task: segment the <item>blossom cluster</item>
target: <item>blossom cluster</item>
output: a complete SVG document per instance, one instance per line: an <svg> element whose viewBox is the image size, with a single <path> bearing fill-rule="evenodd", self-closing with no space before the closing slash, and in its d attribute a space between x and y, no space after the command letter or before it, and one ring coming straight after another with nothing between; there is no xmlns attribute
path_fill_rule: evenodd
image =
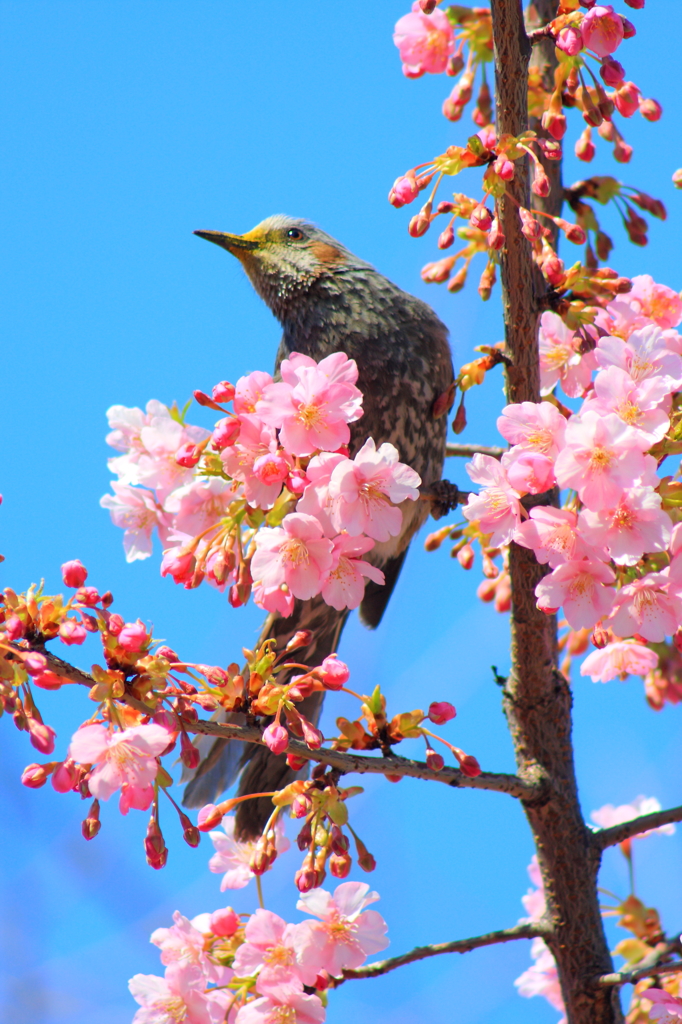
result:
<svg viewBox="0 0 682 1024"><path fill-rule="evenodd" d="M453 6L441 11L433 1L414 0L412 12L399 19L393 36L403 62L403 71L410 79L426 73L460 75L452 92L443 105L443 115L458 122L471 99L477 71L481 69L481 81L472 118L478 130L464 145L453 145L432 160L418 165L397 178L389 193L389 201L398 208L411 203L433 184L427 200L409 222L409 233L416 238L424 234L440 215L449 218L437 241L439 250L451 248L458 237L464 244L455 252L425 266L421 275L426 282L443 283L454 293L464 287L472 260L480 253L487 260L477 288L482 299L488 299L495 283L500 254L507 245L498 203L517 174L517 162L529 160L532 171L531 191L541 199L549 195L551 187L546 161L560 160L567 123L565 108L578 108L586 125L575 146L577 157L590 162L596 153L592 131L613 145L614 159L627 164L633 152L614 122L615 113L629 119L637 110L649 121L658 121L663 111L656 100L645 98L636 84L625 79L625 69L613 56L623 40L636 35L634 25L610 6L573 0L562 1L556 18L535 30L533 40L548 37L554 41L557 64L552 88L548 90L542 68L531 63L528 83L529 113L543 133L530 130L517 137L495 132L491 95L485 75L485 64L493 58L491 10ZM662 202L609 176L595 176L568 189L565 196L576 215L575 223L541 209L518 207L522 230L532 247L534 258L548 285L565 297L560 313L571 328L578 322L593 322L595 310L627 286L609 267L598 273L599 262L606 260L614 243L600 228L592 202L615 204L630 239L641 246L647 244L647 221L639 211L666 219ZM436 194L442 180L474 166L483 169L481 199L458 193L436 204ZM558 231L574 244L586 244L584 263L567 268L555 249ZM595 62L600 77L596 76L590 64ZM466 223L456 229L458 217Z"/></svg>
<svg viewBox="0 0 682 1024"><path fill-rule="evenodd" d="M111 511L113 522L124 529L124 547L129 561L150 556L152 531L156 528L164 548L161 572L190 589L205 580L228 593L233 606L244 604L252 593L257 606L290 616L296 598L307 599L319 594L335 609L354 608L361 603L367 578L382 585L383 572L364 558L376 545L400 534L402 525L401 503L419 498L420 477L400 460L398 450L388 442L377 447L370 437L352 459L349 455L350 425L362 416L362 394L357 387L357 363L339 351L317 362L296 352L280 364L280 381L259 370L240 378L235 386L223 381L213 388L212 397L195 391L198 402L223 414L211 432L186 424L182 413L152 400L145 410L115 406L109 409L109 444L123 453L108 462L118 479L100 503Z"/></svg>
<svg viewBox="0 0 682 1024"><path fill-rule="evenodd" d="M634 278L632 291L607 305L596 319L594 328L571 332L555 313L547 312L542 315L540 334L541 385L544 401L506 406L498 420L498 429L511 446L500 460L478 453L466 469L481 491L470 496L463 513L471 525L466 536L483 535L484 546L498 548L513 542L530 549L550 571L536 587L537 607L552 614L561 608L571 630L591 632L596 650L585 659L580 672L602 682L629 673L646 675L658 668L659 656L654 646L682 636L682 525L678 524L679 484L672 478L659 476L658 467L666 457L680 453L680 392L682 388L682 336L674 329L682 319L682 300L678 294L645 275ZM557 384L570 399L583 400L574 413L555 398ZM525 509L523 498L545 494L546 501ZM555 488L567 492L563 507L555 507Z"/></svg>
<svg viewBox="0 0 682 1024"><path fill-rule="evenodd" d="M150 940L159 948L165 977L137 974L129 981L130 992L141 1007L133 1017L134 1024L167 1024L184 1019L196 1024L273 1024L278 1020L293 1024L321 1024L325 1018L325 1004L320 997L334 979L341 978L344 970L360 967L369 955L382 951L388 945L386 921L375 910L366 908L380 897L364 883L343 882L332 893L318 887L301 896L296 907L311 916L296 924L288 923L271 911L261 908L250 915L238 915L230 906L189 919L175 911L172 926L155 929Z"/></svg>

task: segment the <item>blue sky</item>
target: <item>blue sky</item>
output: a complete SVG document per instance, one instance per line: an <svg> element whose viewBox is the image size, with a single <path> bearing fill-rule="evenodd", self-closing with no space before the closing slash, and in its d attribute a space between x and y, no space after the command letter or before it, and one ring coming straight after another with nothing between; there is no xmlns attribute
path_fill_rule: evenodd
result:
<svg viewBox="0 0 682 1024"><path fill-rule="evenodd" d="M196 227L242 232L275 211L309 217L402 286L431 302L450 328L456 366L469 359L473 345L495 343L502 335L498 298L482 306L473 286L456 296L420 282L419 269L435 252L435 238L408 239L408 212L392 210L385 196L396 175L466 137L469 124L451 125L439 113L450 80L432 77L404 80L390 31L407 6L403 1L242 5L221 0L5 0L0 3L0 69L3 109L2 279L5 283L0 535L2 584L21 589L44 575L48 591L60 589L59 564L80 556L94 585L115 592L117 610L129 620L140 615L190 660L227 664L255 636L261 614L254 608L236 611L208 587L189 593L158 576L158 558L126 566L119 533L97 502L108 487L105 409L112 404L143 405L150 397L182 404L195 388L272 364L280 331L250 287L235 260L191 235ZM192 852L167 819L171 850L167 869L155 873L145 865L141 847L147 816L104 807L102 834L86 845L79 833L83 808L75 796L26 790L17 779L34 750L5 719L0 777L4 842L0 856L0 1017L28 1024L126 1024L136 1010L125 983L134 972L159 973L159 960L147 936L177 909L190 916L223 904L205 840ZM520 808L509 797L447 790L434 783L369 781L354 810L354 824L379 862L371 883L380 891L394 951L512 925L520 914L532 844ZM489 666L508 667L507 621L476 600L477 571L466 574L442 552L427 555L416 541L381 629L372 635L351 620L340 648L360 692L380 682L396 712L438 699L451 699L459 713L445 735L476 755L487 770L513 770L513 757ZM629 167L614 165L603 145L589 171L569 155L565 180L611 173L664 199L670 211L667 224L653 223L649 249L634 249L608 214L604 224L619 244L610 262L625 274L647 273L678 289L682 195L673 191L669 176L682 162L678 59L660 40L680 38L682 10L669 0L631 14L640 34L621 51L629 76L664 105L665 118L656 126L635 118L624 127L636 153ZM528 964L528 945L520 943L410 966L383 979L345 984L332 998L327 1020L402 1024L424 1018L438 1024L553 1024L558 1015L542 1000L519 1000L511 982ZM649 711L638 680L599 686L579 678L575 684L576 760L585 811L642 794L679 804L679 710ZM680 924L682 843L679 834L636 845L640 896L660 908L671 931ZM61 755L74 728L91 713L84 692L64 692L41 700L46 719L58 729ZM500 383L493 379L471 397L466 441L494 443ZM267 906L294 920L293 855L264 880ZM603 885L624 893L627 875L616 850L605 858ZM237 910L252 910L256 896L249 888L233 895ZM348 710L339 694L327 702L326 723ZM465 484L463 464L448 466L450 478ZM74 659L87 666L97 653L81 650ZM193 421L208 425L210 418L199 409Z"/></svg>

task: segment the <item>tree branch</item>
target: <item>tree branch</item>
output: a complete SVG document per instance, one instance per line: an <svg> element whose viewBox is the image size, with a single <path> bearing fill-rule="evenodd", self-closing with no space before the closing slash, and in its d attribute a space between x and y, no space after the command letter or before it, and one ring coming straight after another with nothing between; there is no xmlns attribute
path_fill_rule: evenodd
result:
<svg viewBox="0 0 682 1024"><path fill-rule="evenodd" d="M335 987L347 980L376 977L387 973L406 964L444 953L463 953L490 945L504 943L519 939L530 939L547 934L547 929L538 922L517 925L507 929L465 939L418 947L404 954L355 969L344 969L342 979L337 981Z"/></svg>
<svg viewBox="0 0 682 1024"><path fill-rule="evenodd" d="M448 442L446 445L445 457L461 457L470 458L477 454L488 455L500 460L506 449L498 446L470 445Z"/></svg>
<svg viewBox="0 0 682 1024"><path fill-rule="evenodd" d="M682 821L682 806L643 815L615 826L596 831L592 836L592 841L600 851L650 830L668 824Z"/></svg>
<svg viewBox="0 0 682 1024"><path fill-rule="evenodd" d="M596 980L596 984L607 987L618 987L629 983L634 984L640 979L656 975L676 972L682 970L682 963L678 960L667 963L660 962L673 954L679 955L680 949L680 939L677 938L653 950L632 969L603 975Z"/></svg>
<svg viewBox="0 0 682 1024"><path fill-rule="evenodd" d="M541 788L512 774L483 772L472 779L457 769L445 766L439 773L428 767L426 763L398 756L378 757L322 748L314 750L298 740L290 739L286 752L335 768L342 773L378 774L417 778L430 781L437 781L454 788L468 788L503 793L525 801L539 800L541 796ZM195 722L182 723L187 733L212 735L220 738L240 740L264 745L261 728L255 725L236 725L199 719ZM35 647L46 657L51 670L75 683L91 687L96 683L93 677L41 647ZM150 707L131 695L127 694L120 698L142 714L150 714Z"/></svg>

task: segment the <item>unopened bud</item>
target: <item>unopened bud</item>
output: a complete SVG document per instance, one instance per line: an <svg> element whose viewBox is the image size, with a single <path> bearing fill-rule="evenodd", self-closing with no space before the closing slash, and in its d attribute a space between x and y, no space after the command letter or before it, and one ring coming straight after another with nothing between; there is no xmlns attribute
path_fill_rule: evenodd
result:
<svg viewBox="0 0 682 1024"><path fill-rule="evenodd" d="M474 562L475 554L472 546L468 543L467 543L457 550L456 556L459 563L463 569L468 570L471 568Z"/></svg>
<svg viewBox="0 0 682 1024"><path fill-rule="evenodd" d="M301 770L309 763L307 759L292 753L288 753L287 756L287 765L293 770L297 772Z"/></svg>
<svg viewBox="0 0 682 1024"><path fill-rule="evenodd" d="M437 242L438 248L442 250L450 247L454 243L455 237L452 224L449 224L439 236Z"/></svg>
<svg viewBox="0 0 682 1024"><path fill-rule="evenodd" d="M181 753L180 758L184 766L189 769L193 769L197 767L201 757L199 749L193 744L185 732L181 733Z"/></svg>
<svg viewBox="0 0 682 1024"><path fill-rule="evenodd" d="M177 464L185 468L192 468L197 465L200 460L202 453L202 447L195 445L191 442L187 442L178 449L175 454L175 460Z"/></svg>
<svg viewBox="0 0 682 1024"><path fill-rule="evenodd" d="M54 750L56 733L52 728L41 723L32 718L28 718L28 727L30 742L39 752L46 755L51 754Z"/></svg>
<svg viewBox="0 0 682 1024"><path fill-rule="evenodd" d="M331 875L338 879L343 879L347 877L350 872L352 865L352 857L346 852L340 854L332 853L329 862L329 867Z"/></svg>
<svg viewBox="0 0 682 1024"><path fill-rule="evenodd" d="M220 808L213 804L207 804L199 810L197 826L200 832L207 832L219 826L222 820L224 813Z"/></svg>
<svg viewBox="0 0 682 1024"><path fill-rule="evenodd" d="M29 788L39 788L44 785L55 767L55 763L42 765L34 763L27 766L22 773L21 778L21 783Z"/></svg>
<svg viewBox="0 0 682 1024"><path fill-rule="evenodd" d="M466 282L467 274L467 266L463 266L450 280L447 287L449 292L456 293L462 290Z"/></svg>
<svg viewBox="0 0 682 1024"><path fill-rule="evenodd" d="M460 74L464 67L464 61L462 55L458 53L450 57L446 69L446 74L451 77L454 77Z"/></svg>
<svg viewBox="0 0 682 1024"><path fill-rule="evenodd" d="M90 808L87 817L83 820L81 828L83 837L89 841L97 835L101 827L101 823L99 817L99 801L95 798Z"/></svg>
<svg viewBox="0 0 682 1024"><path fill-rule="evenodd" d="M310 823L306 822L298 834L296 841L299 850L302 851L309 847L312 840L312 831Z"/></svg>
<svg viewBox="0 0 682 1024"><path fill-rule="evenodd" d="M287 644L285 648L286 653L302 647L308 646L313 636L313 632L307 628L296 632Z"/></svg>
<svg viewBox="0 0 682 1024"><path fill-rule="evenodd" d="M473 210L469 220L470 226L486 232L491 228L493 219L492 215L487 207L483 204L479 204Z"/></svg>
<svg viewBox="0 0 682 1024"><path fill-rule="evenodd" d="M506 239L500 225L499 219L495 217L492 222L492 224L487 236L487 244L490 249L498 251L504 247Z"/></svg>
<svg viewBox="0 0 682 1024"><path fill-rule="evenodd" d="M597 149L591 139L591 129L588 125L583 131L575 145L575 153L578 158L585 162L590 162L594 157Z"/></svg>
<svg viewBox="0 0 682 1024"><path fill-rule="evenodd" d="M463 774L468 777L476 777L481 774L481 768L476 758L471 755L465 754L463 751L453 748L456 757L459 763L460 768Z"/></svg>
<svg viewBox="0 0 682 1024"><path fill-rule="evenodd" d="M80 774L79 768L72 759L69 759L57 765L52 775L52 786L57 792L64 793L71 791L77 786Z"/></svg>
<svg viewBox="0 0 682 1024"><path fill-rule="evenodd" d="M197 403L204 407L210 408L220 413L224 413L224 410L210 397L205 393L200 390L193 391L193 396Z"/></svg>
<svg viewBox="0 0 682 1024"><path fill-rule="evenodd" d="M643 99L640 103L639 108L640 114L649 121L654 122L658 121L661 117L663 111L661 105L654 99Z"/></svg>
<svg viewBox="0 0 682 1024"><path fill-rule="evenodd" d="M154 815L151 816L144 842L144 846L147 863L152 867L157 870L165 866L167 860L168 852L162 834Z"/></svg>
<svg viewBox="0 0 682 1024"><path fill-rule="evenodd" d="M419 213L410 220L408 227L409 234L413 237L420 237L426 233L429 228L431 221L431 215L432 205L429 200L422 208Z"/></svg>
<svg viewBox="0 0 682 1024"><path fill-rule="evenodd" d="M212 397L215 402L224 403L231 401L234 397L235 391L234 385L227 381L221 381L212 388Z"/></svg>
<svg viewBox="0 0 682 1024"><path fill-rule="evenodd" d="M441 725L451 720L456 717L456 709L451 703L445 701L441 702L432 702L429 707L427 716L433 724Z"/></svg>
<svg viewBox="0 0 682 1024"><path fill-rule="evenodd" d="M599 622L594 628L591 639L594 646L599 649L602 649L611 641L610 630L605 628Z"/></svg>
<svg viewBox="0 0 682 1024"><path fill-rule="evenodd" d="M439 772L444 768L444 758L434 750L429 747L426 754L426 763L429 768L434 771Z"/></svg>
<svg viewBox="0 0 682 1024"><path fill-rule="evenodd" d="M240 919L238 915L230 906L214 911L210 917L210 929L213 934L222 937L230 937L236 933L240 926Z"/></svg>
<svg viewBox="0 0 682 1024"><path fill-rule="evenodd" d="M291 816L297 819L306 817L312 808L312 802L310 798L307 794L301 793L296 796L292 802L291 807Z"/></svg>
<svg viewBox="0 0 682 1024"><path fill-rule="evenodd" d="M64 563L61 567L62 578L65 586L76 589L82 586L87 578L87 570L80 560L76 559Z"/></svg>
<svg viewBox="0 0 682 1024"><path fill-rule="evenodd" d="M467 421L466 418L466 412L464 402L464 398L462 395L452 426L453 431L457 435L463 432L466 426Z"/></svg>

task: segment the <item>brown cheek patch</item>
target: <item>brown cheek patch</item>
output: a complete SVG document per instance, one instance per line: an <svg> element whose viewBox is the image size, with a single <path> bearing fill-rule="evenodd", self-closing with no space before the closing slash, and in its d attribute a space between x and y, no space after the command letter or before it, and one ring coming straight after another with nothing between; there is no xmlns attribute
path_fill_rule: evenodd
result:
<svg viewBox="0 0 682 1024"><path fill-rule="evenodd" d="M319 241L313 241L309 247L319 262L328 265L339 263L343 261L343 256L340 251L330 244Z"/></svg>

